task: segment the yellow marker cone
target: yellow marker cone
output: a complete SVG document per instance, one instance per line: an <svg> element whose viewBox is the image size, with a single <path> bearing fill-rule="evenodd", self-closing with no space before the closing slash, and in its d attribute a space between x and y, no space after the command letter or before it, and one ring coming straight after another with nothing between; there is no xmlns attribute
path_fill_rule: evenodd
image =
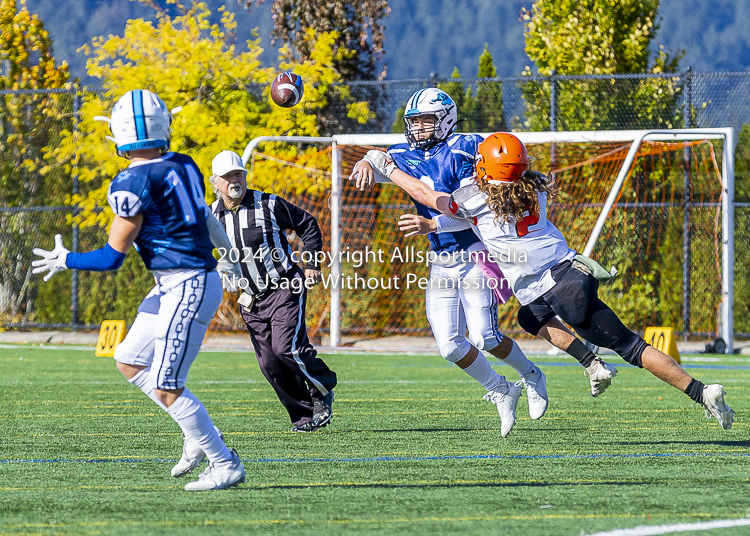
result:
<svg viewBox="0 0 750 536"><path fill-rule="evenodd" d="M648 327L645 332L644 338L646 342L655 348L665 353L673 358L677 363L681 363L681 358L676 345L674 330L670 327Z"/></svg>
<svg viewBox="0 0 750 536"><path fill-rule="evenodd" d="M113 357L117 346L125 337L127 330L125 321L117 320L108 320L102 322L100 329L95 355L101 357Z"/></svg>

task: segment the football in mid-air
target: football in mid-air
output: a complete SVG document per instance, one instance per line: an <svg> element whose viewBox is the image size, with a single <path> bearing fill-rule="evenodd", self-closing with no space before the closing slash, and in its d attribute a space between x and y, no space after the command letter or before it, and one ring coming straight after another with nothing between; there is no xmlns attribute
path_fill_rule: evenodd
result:
<svg viewBox="0 0 750 536"><path fill-rule="evenodd" d="M293 107L300 102L303 96L304 90L302 78L296 74L291 72L283 72L276 76L273 81L270 90L271 98L276 105L287 108Z"/></svg>

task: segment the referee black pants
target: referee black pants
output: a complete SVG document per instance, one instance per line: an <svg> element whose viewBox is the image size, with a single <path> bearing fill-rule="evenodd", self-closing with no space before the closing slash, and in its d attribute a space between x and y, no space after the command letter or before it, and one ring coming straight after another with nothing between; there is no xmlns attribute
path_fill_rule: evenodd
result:
<svg viewBox="0 0 750 536"><path fill-rule="evenodd" d="M314 400L321 400L337 383L337 376L317 355L307 336L305 317L307 289L302 285L298 294L292 289L278 288L254 303L250 310L241 307L242 316L251 337L261 372L274 389L279 399L289 414L291 422L296 426L312 421ZM304 278L299 270L293 277Z"/></svg>

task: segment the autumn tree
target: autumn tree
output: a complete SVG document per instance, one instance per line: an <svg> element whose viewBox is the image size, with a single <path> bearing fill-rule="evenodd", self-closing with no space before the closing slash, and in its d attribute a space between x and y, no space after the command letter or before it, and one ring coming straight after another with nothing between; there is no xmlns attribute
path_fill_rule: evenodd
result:
<svg viewBox="0 0 750 536"><path fill-rule="evenodd" d="M660 47L657 54L652 57L650 48L659 28L658 15L659 0L537 0L530 10L522 9L521 18L525 25L525 50L540 75L602 75L619 73L675 73L684 51L671 56ZM681 125L681 116L677 102L681 87L676 78L635 80L602 80L558 82L557 101L557 129L562 130L584 130L630 128L669 128ZM531 130L548 130L550 126L550 83L529 82L522 88L527 107L527 128ZM523 74L531 76L532 72L528 66Z"/></svg>
<svg viewBox="0 0 750 536"><path fill-rule="evenodd" d="M310 59L312 50L310 43L306 38L308 31L312 30L317 34L335 32L333 67L345 81L383 78L377 74L377 61L384 53L385 29L380 21L389 15L390 9L386 0L333 0L322 2L315 0L273 0L272 8L274 27L272 31L273 43L279 42L291 46L290 53L296 51L300 60ZM249 10L253 4L258 5L266 0L238 0Z"/></svg>
<svg viewBox="0 0 750 536"><path fill-rule="evenodd" d="M57 63L53 55L52 42L40 19L28 11L24 0L17 4L15 0L0 0L0 90L8 90L0 98L0 205L19 208L15 211L3 211L0 216L0 312L5 319L19 320L26 315L34 295L30 274L31 250L52 219L57 219L59 214L48 212L31 212L29 206L62 204L65 195L70 193L70 181L45 161L45 148L59 140L61 130L72 122L71 94L50 91L68 88L68 69L65 63Z"/></svg>
<svg viewBox="0 0 750 536"><path fill-rule="evenodd" d="M173 116L171 149L193 156L208 181L213 156L227 148L241 154L249 141L257 136L276 135L319 136L316 112L328 104L327 95L334 94L351 101L346 86L336 85L342 78L331 66L337 37L335 33L314 34L311 29L305 36L310 52L308 60L290 63L288 49L282 49L278 66L265 67L261 64L259 40L247 41L247 51L239 53L234 42L235 19L232 13L220 7L220 22L210 23L210 10L200 2L183 9L175 0L169 0L179 14L173 17L165 10L157 9L155 23L141 19L128 21L123 35L96 38L82 50L88 55L87 68L90 75L101 80L103 92L89 95L83 101L79 129L69 132L51 155L56 164L77 177L81 185L81 193L70 200L82 209L76 220L100 245L104 239L92 231L99 228L101 235L114 217L105 199L109 181L128 163L116 155L114 144L107 140L108 124L93 120L96 115L109 116L113 104L126 91L139 88L149 89L159 95L170 109L181 106L182 110ZM255 187L277 193L321 192L330 189L330 154L310 146L299 147L286 144L267 145L262 149L280 161L295 159L297 167L281 165L272 160L262 160L253 164L251 181ZM86 278L103 277L107 282L87 283L90 293L83 316L95 320L114 307L122 307L124 317L133 314L141 292L132 292L123 300L122 294L132 291L134 278L146 286L150 282L132 253L120 271L102 276L86 274ZM279 70L293 70L304 78L305 90L303 102L290 110L271 104L268 91L272 80ZM365 122L371 117L365 102L350 102L344 111L353 121ZM214 199L207 181L208 202Z"/></svg>

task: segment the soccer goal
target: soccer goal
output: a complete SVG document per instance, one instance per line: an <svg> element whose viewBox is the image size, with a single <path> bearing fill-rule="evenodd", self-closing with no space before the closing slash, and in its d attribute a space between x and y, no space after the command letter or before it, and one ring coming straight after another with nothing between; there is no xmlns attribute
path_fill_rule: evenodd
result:
<svg viewBox="0 0 750 536"><path fill-rule="evenodd" d="M608 266L615 265L622 275L613 284L600 288L600 294L631 328L643 332L647 326L670 326L685 337L702 338L722 337L731 353L733 337L733 252L734 132L731 128L677 130L514 133L527 145L536 170L553 173L559 192L550 204L549 219L561 229L572 247ZM284 180L267 181L271 191L298 203L319 218L329 256L326 285L311 297L307 320L311 331L330 332L330 345L339 346L346 335L371 336L429 334L419 281L427 276L426 239L403 239L396 225L399 215L414 210L407 195L393 185L381 184L371 192L358 192L345 181L354 165L369 149L386 147L406 140L402 134L360 134L325 137L263 137L252 140L244 150L243 161L249 165L251 186L269 173ZM515 320L518 304L513 300L498 310L501 328L512 335L522 334ZM305 191L296 187L295 175L318 176Z"/></svg>

